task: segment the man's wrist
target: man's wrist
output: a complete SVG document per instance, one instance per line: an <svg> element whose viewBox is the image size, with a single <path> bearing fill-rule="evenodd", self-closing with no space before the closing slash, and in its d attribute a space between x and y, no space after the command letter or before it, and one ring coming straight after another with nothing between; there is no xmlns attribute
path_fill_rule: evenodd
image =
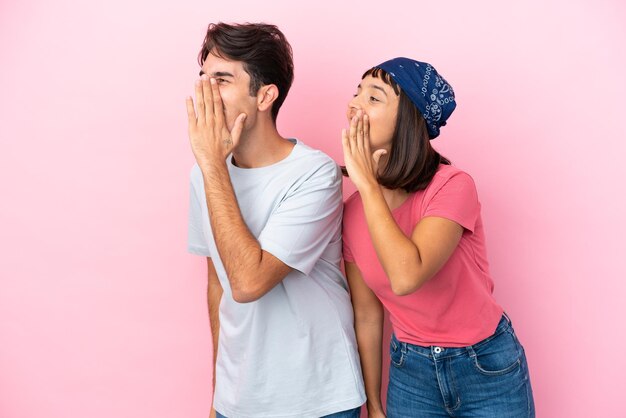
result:
<svg viewBox="0 0 626 418"><path fill-rule="evenodd" d="M202 173L205 174L211 173L217 170L226 170L227 168L226 159L221 159L218 157L214 157L207 159L197 163Z"/></svg>

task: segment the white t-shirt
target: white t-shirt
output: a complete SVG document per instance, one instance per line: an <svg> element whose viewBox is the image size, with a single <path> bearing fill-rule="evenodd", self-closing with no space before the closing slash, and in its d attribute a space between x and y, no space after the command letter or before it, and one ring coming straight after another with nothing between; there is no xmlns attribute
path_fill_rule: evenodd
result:
<svg viewBox="0 0 626 418"><path fill-rule="evenodd" d="M234 166L228 157L228 168L239 206L246 224L263 249L294 269L278 285L258 300L250 303L235 302L212 234L205 197L202 173L197 165L192 169L188 251L211 258L224 291L220 306L220 328L214 406L217 411L229 418L260 417L318 417L354 408L366 402L353 324L353 313L345 279L340 270L342 205L341 174L336 164L325 154L294 140L295 146L288 157L272 165L260 168L244 169Z"/></svg>

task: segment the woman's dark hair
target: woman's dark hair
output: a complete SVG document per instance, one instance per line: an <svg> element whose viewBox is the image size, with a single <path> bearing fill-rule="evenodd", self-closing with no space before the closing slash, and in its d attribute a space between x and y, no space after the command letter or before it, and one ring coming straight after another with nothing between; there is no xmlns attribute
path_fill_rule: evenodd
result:
<svg viewBox="0 0 626 418"><path fill-rule="evenodd" d="M387 72L379 68L375 67L363 73L362 79L370 75L381 80L392 87L394 91L399 97L398 112L390 152L382 157L386 163L382 171L378 175L378 183L387 189L396 189L400 188L410 193L425 189L432 179L440 164L450 165L450 161L441 155L432 147L429 137L425 120L422 115L416 107Z"/></svg>
<svg viewBox="0 0 626 418"><path fill-rule="evenodd" d="M261 86L272 84L276 85L279 91L279 96L274 102L272 108L272 119L276 123L278 112L285 99L293 81L293 56L291 47L284 35L275 25L261 23L257 24L234 24L218 23L209 25L198 59L201 67L210 53L226 59L243 62L244 70L250 75L250 96L256 95Z"/></svg>

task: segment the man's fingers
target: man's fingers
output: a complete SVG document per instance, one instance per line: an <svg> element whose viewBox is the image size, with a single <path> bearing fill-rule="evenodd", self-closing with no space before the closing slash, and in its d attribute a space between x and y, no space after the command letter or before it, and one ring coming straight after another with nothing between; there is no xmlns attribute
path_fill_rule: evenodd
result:
<svg viewBox="0 0 626 418"><path fill-rule="evenodd" d="M188 118L189 127L196 124L196 115L194 107L193 100L189 95L186 99L186 106Z"/></svg>
<svg viewBox="0 0 626 418"><path fill-rule="evenodd" d="M203 89L201 80L197 80L195 84L196 105L197 107L197 121L202 124L205 120L205 109Z"/></svg>
<svg viewBox="0 0 626 418"><path fill-rule="evenodd" d="M243 130L245 121L247 117L246 113L241 113L237 118L235 121L233 128L231 132L231 136L233 143L233 148L237 146Z"/></svg>
<svg viewBox="0 0 626 418"><path fill-rule="evenodd" d="M215 116L216 127L218 132L222 130L224 126L224 112L223 105L218 85L215 79L211 77L210 84L212 92L213 104L213 112Z"/></svg>
<svg viewBox="0 0 626 418"><path fill-rule="evenodd" d="M204 74L202 77L202 90L204 98L205 113L205 117L208 124L213 123L214 119L214 107L213 102L212 91L208 77Z"/></svg>

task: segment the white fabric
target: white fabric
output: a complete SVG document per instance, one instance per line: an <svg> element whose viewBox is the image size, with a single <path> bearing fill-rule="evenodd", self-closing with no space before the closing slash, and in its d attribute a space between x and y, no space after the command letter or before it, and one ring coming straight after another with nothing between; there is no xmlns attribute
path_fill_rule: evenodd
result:
<svg viewBox="0 0 626 418"><path fill-rule="evenodd" d="M197 164L192 170L188 249L191 253L211 257L224 291L220 307L220 331L216 374L215 409L228 418L253 417L317 417L354 408L364 403L365 397L353 325L353 313L345 279L340 271L342 202L341 189L341 174L336 164L326 155L294 140L296 144L287 158L270 166L251 169L242 169L234 166L228 157L228 169L244 220L265 251L271 253L293 269L283 281L257 301L244 304L234 302L226 274L212 235L205 198L202 174Z"/></svg>

